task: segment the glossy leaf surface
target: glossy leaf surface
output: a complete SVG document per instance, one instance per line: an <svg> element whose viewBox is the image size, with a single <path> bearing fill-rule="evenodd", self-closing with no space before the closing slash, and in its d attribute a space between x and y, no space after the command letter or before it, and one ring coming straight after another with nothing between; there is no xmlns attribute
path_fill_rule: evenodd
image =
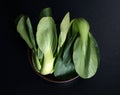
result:
<svg viewBox="0 0 120 95"><path fill-rule="evenodd" d="M62 79L67 79L71 78L76 75L76 74L73 61L72 58L72 46L74 42L74 41L76 38L77 34L72 35L67 41L66 39L66 41L62 48L61 48L60 52L57 57L55 63L55 68L54 75L59 78Z"/></svg>

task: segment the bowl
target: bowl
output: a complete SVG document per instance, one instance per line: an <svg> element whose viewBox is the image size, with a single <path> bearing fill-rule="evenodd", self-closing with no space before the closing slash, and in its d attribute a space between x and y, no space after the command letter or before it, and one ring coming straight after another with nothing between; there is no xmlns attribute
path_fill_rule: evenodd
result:
<svg viewBox="0 0 120 95"><path fill-rule="evenodd" d="M52 74L46 75L42 75L38 72L36 71L33 65L32 60L31 50L28 48L27 51L28 55L28 59L31 66L34 72L40 77L45 80L49 82L56 83L65 83L70 82L78 78L80 76L76 74L72 77L68 79L64 79L63 81L63 79L59 79L57 78Z"/></svg>

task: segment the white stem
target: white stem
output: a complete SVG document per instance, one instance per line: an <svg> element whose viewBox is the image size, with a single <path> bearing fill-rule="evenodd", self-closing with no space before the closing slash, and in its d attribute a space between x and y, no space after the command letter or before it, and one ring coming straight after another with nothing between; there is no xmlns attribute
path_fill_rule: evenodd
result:
<svg viewBox="0 0 120 95"><path fill-rule="evenodd" d="M48 52L49 53L44 54L44 57L43 66L41 70L41 74L45 75L53 73L54 60L55 58L54 59L53 54Z"/></svg>

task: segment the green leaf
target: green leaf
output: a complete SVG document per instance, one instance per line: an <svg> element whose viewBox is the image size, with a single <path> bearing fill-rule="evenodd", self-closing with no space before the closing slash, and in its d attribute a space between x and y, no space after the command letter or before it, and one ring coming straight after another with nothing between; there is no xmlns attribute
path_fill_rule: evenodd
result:
<svg viewBox="0 0 120 95"><path fill-rule="evenodd" d="M89 31L89 27L90 29L88 22L83 18L77 18L79 19L75 19L73 23L72 28L73 30L71 31L78 32L79 32L81 41L81 46L84 53L84 55L85 55L87 47L86 49L87 45L87 43Z"/></svg>
<svg viewBox="0 0 120 95"><path fill-rule="evenodd" d="M29 35L27 30L26 21L26 17L25 16L21 16L18 22L17 27L17 32L19 33L23 40L25 40L25 41L30 48L32 49L33 47L31 42L29 38Z"/></svg>
<svg viewBox="0 0 120 95"><path fill-rule="evenodd" d="M72 46L74 42L74 41L76 38L77 34L73 34L75 35L71 35L71 37L66 40L64 45L63 46L60 50L55 62L55 69L54 73L55 77L56 77L60 79L68 79L74 77L76 74L73 61L72 58L72 52L71 48L72 50Z"/></svg>
<svg viewBox="0 0 120 95"><path fill-rule="evenodd" d="M35 50L36 48L35 40L32 27L31 22L29 17L27 17L26 21L26 25L28 26L26 26L28 30L29 36L31 43Z"/></svg>
<svg viewBox="0 0 120 95"><path fill-rule="evenodd" d="M38 24L37 28L36 39L38 46L39 50L40 49L44 56L43 66L41 71L41 75L42 74L44 75L49 74L53 72L54 59L54 55L56 51L57 45L57 37L56 26L54 21L52 17L43 17Z"/></svg>
<svg viewBox="0 0 120 95"><path fill-rule="evenodd" d="M56 26L54 20L53 21L52 17L43 17L38 24L37 28L36 39L38 45L40 49L44 54L50 51L52 51L53 55L55 53L57 45L57 37Z"/></svg>
<svg viewBox="0 0 120 95"><path fill-rule="evenodd" d="M74 76L75 76L75 70L74 65L70 57L68 61L67 59L67 63L65 59L64 62L60 56L57 60L55 67L55 69L54 73L55 77L60 78L58 79L63 79L63 80L71 78Z"/></svg>
<svg viewBox="0 0 120 95"><path fill-rule="evenodd" d="M45 8L41 11L40 15L40 19L43 17L49 17L47 16L52 17L52 12L51 8Z"/></svg>
<svg viewBox="0 0 120 95"><path fill-rule="evenodd" d="M36 51L32 51L32 63L34 67L37 72L40 72L41 68L41 64L42 64L40 61L39 57L37 55Z"/></svg>
<svg viewBox="0 0 120 95"><path fill-rule="evenodd" d="M64 43L68 32L70 27L70 16L69 12L68 12L63 19L60 25L60 31L59 40L58 47L62 47L62 46Z"/></svg>
<svg viewBox="0 0 120 95"><path fill-rule="evenodd" d="M78 31L79 33L79 37L76 39L73 50L73 60L75 65L75 69L76 71L79 75L80 76L83 78L89 78L95 75L96 72L98 67L99 61L99 54L98 50L99 50L97 46L97 43L93 37L90 33L89 30L89 26L88 22L84 19L83 18L79 18L79 19L74 20L72 28L73 31Z"/></svg>

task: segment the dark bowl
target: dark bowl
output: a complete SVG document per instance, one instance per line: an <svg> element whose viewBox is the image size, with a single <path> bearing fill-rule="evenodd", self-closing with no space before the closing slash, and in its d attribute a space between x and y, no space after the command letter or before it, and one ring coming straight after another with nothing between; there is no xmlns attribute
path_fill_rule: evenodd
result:
<svg viewBox="0 0 120 95"><path fill-rule="evenodd" d="M31 51L28 47L27 54L28 52L28 59L31 66L34 72L39 76L45 80L49 82L56 83L65 83L70 82L78 78L80 76L76 74L72 77L68 79L64 79L64 80L56 78L53 74L47 75L42 75L38 72L36 70L33 65L32 60Z"/></svg>

